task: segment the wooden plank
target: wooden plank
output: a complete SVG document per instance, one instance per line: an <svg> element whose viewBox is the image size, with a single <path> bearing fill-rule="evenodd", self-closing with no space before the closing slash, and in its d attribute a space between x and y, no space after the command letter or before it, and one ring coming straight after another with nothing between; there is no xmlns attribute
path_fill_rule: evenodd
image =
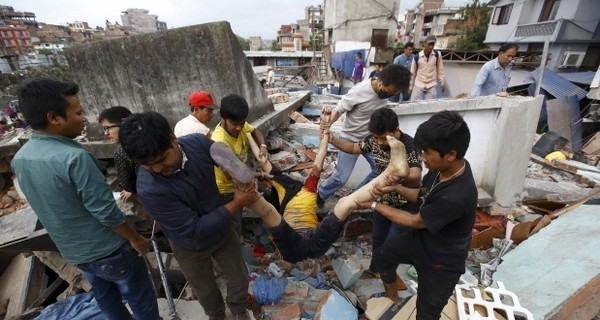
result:
<svg viewBox="0 0 600 320"><path fill-rule="evenodd" d="M31 303L28 308L29 309L35 308L41 306L51 295L55 294L59 287L65 282L62 278L58 277L53 282L50 286L45 289L44 290L39 297L38 297L32 302Z"/></svg>
<svg viewBox="0 0 600 320"><path fill-rule="evenodd" d="M303 151L303 152L311 161L315 161L317 155L313 150L309 148L305 148Z"/></svg>
<svg viewBox="0 0 600 320"><path fill-rule="evenodd" d="M296 165L288 170L289 171L298 171L312 168L314 163L315 162L309 161L311 162L308 162Z"/></svg>
<svg viewBox="0 0 600 320"><path fill-rule="evenodd" d="M34 251L33 254L37 257L47 266L51 269L71 285L77 288L82 289L85 291L91 291L91 286L90 284L79 269L65 262L62 258L58 252L46 251Z"/></svg>
<svg viewBox="0 0 600 320"><path fill-rule="evenodd" d="M0 245L5 245L12 242L26 238L30 233L34 231L38 220L32 209L28 205L28 207L21 209L0 218Z"/></svg>
<svg viewBox="0 0 600 320"><path fill-rule="evenodd" d="M554 219L565 213L566 213L580 206L586 202L590 199L597 195L600 195L600 188L599 188L586 196L575 202L548 215L551 219Z"/></svg>

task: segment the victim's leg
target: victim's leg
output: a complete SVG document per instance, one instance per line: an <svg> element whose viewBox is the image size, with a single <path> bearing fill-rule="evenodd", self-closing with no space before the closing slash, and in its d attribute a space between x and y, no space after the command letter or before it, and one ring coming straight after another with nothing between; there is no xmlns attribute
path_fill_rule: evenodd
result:
<svg viewBox="0 0 600 320"><path fill-rule="evenodd" d="M405 177L409 174L409 169L406 156L406 152L404 144L398 140L390 136L387 136L387 140L391 150L390 162L387 168L378 176L370 182L352 193L348 196L341 198L335 206L333 210L334 214L341 220L345 220L352 211L359 208L356 202L366 202L374 200L375 198L371 192L375 184L381 187L392 185L400 178Z"/></svg>

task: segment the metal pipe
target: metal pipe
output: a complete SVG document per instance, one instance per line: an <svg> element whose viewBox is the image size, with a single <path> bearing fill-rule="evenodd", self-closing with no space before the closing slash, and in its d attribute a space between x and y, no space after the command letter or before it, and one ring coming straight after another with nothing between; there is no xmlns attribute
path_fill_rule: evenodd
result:
<svg viewBox="0 0 600 320"><path fill-rule="evenodd" d="M155 236L155 229L156 223L154 220L151 237L151 241L156 258L158 266L162 284L163 285L169 310L169 315L172 320L178 320L180 319L177 314L175 306L172 295L170 289L168 285L168 281L164 265L162 259L160 251L159 251Z"/></svg>

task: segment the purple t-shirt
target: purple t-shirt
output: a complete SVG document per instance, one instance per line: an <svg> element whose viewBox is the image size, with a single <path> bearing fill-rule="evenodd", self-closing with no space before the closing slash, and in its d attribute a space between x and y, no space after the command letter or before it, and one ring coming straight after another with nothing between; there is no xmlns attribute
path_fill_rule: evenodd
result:
<svg viewBox="0 0 600 320"><path fill-rule="evenodd" d="M362 78L365 65L364 61L361 59L359 60L355 60L354 68L353 72L352 79L357 80L361 80Z"/></svg>

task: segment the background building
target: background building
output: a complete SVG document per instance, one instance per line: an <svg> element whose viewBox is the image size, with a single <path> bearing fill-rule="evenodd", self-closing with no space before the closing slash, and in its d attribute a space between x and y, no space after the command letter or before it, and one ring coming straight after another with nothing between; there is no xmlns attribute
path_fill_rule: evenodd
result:
<svg viewBox="0 0 600 320"><path fill-rule="evenodd" d="M166 23L158 20L158 16L149 14L149 10L143 9L129 8L121 14L122 25L126 27L131 27L135 31L139 33L148 33L160 31L168 29Z"/></svg>
<svg viewBox="0 0 600 320"><path fill-rule="evenodd" d="M600 16L598 12L598 0L571 0L567 1L553 0L532 0L528 1L502 0L493 0L488 4L494 8L487 33L485 42L490 44L492 50L497 50L504 42L518 42L521 51L533 51L542 52L545 40L549 42L549 55L547 63L547 67L552 70L562 69L560 71L596 70L600 62Z"/></svg>

